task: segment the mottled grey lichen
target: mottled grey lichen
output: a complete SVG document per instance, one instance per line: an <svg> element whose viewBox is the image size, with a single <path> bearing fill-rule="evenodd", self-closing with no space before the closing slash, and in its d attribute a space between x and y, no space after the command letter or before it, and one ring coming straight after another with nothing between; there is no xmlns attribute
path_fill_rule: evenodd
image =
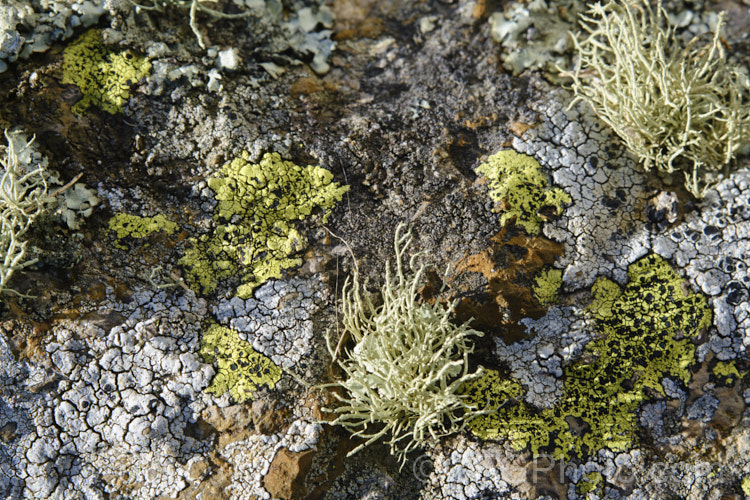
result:
<svg viewBox="0 0 750 500"><path fill-rule="evenodd" d="M87 27L95 24L104 12L104 0L62 0L35 2L12 0L0 0L0 73L5 72L8 63L12 63L19 59L27 59L34 53L46 52L56 41L64 40L72 36L75 28L80 26Z"/></svg>
<svg viewBox="0 0 750 500"><path fill-rule="evenodd" d="M53 341L44 346L50 362L43 368L16 361L4 365L3 386L15 388L4 401L10 410L0 414L0 428L13 423L18 427L14 439L4 445L4 453L11 458L12 482L2 492L5 497L60 498L79 495L88 498L102 498L119 490L112 478L119 477L130 490L130 498L152 498L177 492L192 484L188 472L192 461L201 459L210 448L212 440L196 438L186 428L195 423L209 399L202 393L213 375L213 368L201 362L198 356L200 320L206 313L206 304L190 293L175 297L142 289L136 291L128 304L112 300L87 320L59 323L53 330Z"/></svg>

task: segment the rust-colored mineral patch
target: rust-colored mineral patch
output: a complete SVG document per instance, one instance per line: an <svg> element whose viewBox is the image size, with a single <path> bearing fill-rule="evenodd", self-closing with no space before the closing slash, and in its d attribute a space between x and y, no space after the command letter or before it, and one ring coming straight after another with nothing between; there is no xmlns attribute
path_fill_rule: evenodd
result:
<svg viewBox="0 0 750 500"><path fill-rule="evenodd" d="M456 264L452 279L449 283L454 298L459 298L459 303L456 309L456 319L459 323L471 320L471 326L481 331L502 335L507 343L522 339L525 329L517 323L520 319L529 317L536 319L544 315L547 309L537 301L532 291L533 278L544 266L552 264L563 251L563 245L541 236L531 236L520 233L511 233L506 227L494 236L489 247L477 254L467 256ZM473 274L475 279L466 279Z"/></svg>
<svg viewBox="0 0 750 500"><path fill-rule="evenodd" d="M304 486L304 480L310 468L315 451L311 450L307 450L300 452L293 452L286 448L280 448L276 454L263 481L264 488L270 493L273 498L278 498L286 500L294 498L304 498L306 493Z"/></svg>

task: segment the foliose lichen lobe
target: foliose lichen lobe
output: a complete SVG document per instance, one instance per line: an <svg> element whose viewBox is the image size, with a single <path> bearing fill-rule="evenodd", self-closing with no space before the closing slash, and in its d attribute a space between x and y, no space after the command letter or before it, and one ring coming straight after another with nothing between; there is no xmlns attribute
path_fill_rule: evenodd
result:
<svg viewBox="0 0 750 500"><path fill-rule="evenodd" d="M216 395L221 395L228 391L234 400L239 403L252 399L253 395L263 386L273 388L280 379L282 370L266 356L254 350L250 344L240 338L237 331L213 323L203 334L199 353L207 363L216 363L218 367L217 372L206 391Z"/></svg>
<svg viewBox="0 0 750 500"><path fill-rule="evenodd" d="M122 112L127 101L130 97L130 87L140 79L147 76L151 70L151 64L147 58L140 56L130 50L118 52L105 48L102 41L102 32L97 29L91 29L82 35L68 46L63 53L63 84L73 84L79 87L83 95L82 99L75 104L72 109L74 113L81 114L93 105L111 114Z"/></svg>
<svg viewBox="0 0 750 500"><path fill-rule="evenodd" d="M294 226L295 222L309 217L318 209L322 210L322 221L326 222L335 204L340 201L349 187L333 182L333 173L318 166L301 167L289 161L284 161L278 153L266 153L258 163L251 163L249 153L243 152L239 157L226 164L218 175L207 181L218 202L214 212L215 230L193 240L193 247L187 250L180 262L187 270L188 283L203 293L212 293L220 280L239 274L241 281L236 294L241 298L249 298L255 288L270 278L281 278L283 271L300 265L303 261L296 254L306 246L307 240Z"/></svg>
<svg viewBox="0 0 750 500"><path fill-rule="evenodd" d="M489 180L490 196L493 201L500 204L498 211L502 213L501 222L504 224L515 217L515 223L533 235L539 234L541 225L548 218L541 213L542 209L553 209L558 216L562 213L564 206L571 203L571 197L560 188L548 188L549 182L538 161L532 157L510 150L504 150L490 156L487 161L478 167L477 171Z"/></svg>

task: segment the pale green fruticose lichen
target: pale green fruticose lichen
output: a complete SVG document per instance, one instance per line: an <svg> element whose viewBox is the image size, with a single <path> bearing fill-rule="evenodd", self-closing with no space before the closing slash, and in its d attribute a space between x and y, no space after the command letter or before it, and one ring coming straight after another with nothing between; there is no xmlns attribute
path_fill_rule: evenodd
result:
<svg viewBox="0 0 750 500"><path fill-rule="evenodd" d="M200 354L206 363L216 363L218 367L216 374L206 391L216 395L222 395L228 391L233 399L238 403L242 403L252 398L255 393L263 386L273 389L281 377L282 369L273 363L270 358L254 350L250 343L241 339L236 331L213 323L202 336Z"/></svg>
<svg viewBox="0 0 750 500"><path fill-rule="evenodd" d="M719 179L718 174L727 168L736 153L750 143L750 81L740 67L727 64L720 34L724 21L723 12L712 38L707 44L695 38L683 48L677 39L659 0L654 11L648 1L640 0L633 4L625 2L594 3L582 20L585 33L579 34L574 39L580 61L575 70L565 74L573 78L574 103L582 100L590 104L596 113L625 143L628 148L642 163L645 170L655 169L664 175L682 171L688 192L699 198Z"/></svg>
<svg viewBox="0 0 750 500"><path fill-rule="evenodd" d="M558 301L560 289L562 285L562 270L552 268L541 271L535 279L532 289L535 297L541 305L548 306Z"/></svg>
<svg viewBox="0 0 750 500"><path fill-rule="evenodd" d="M692 340L711 325L712 315L706 297L689 291L684 280L659 256L650 254L628 267L629 283L623 288L606 278L599 278L592 289L593 300L589 309L602 336L588 343L581 358L564 369L564 394L559 404L549 409L536 409L523 402L521 386L511 380L503 380L496 371L486 370L483 377L468 384L463 391L475 405L492 409L493 413L476 418L468 424L474 434L483 439L508 439L515 450L529 448L534 456L548 452L556 459L591 456L604 448L617 452L630 450L636 438L638 405L653 393L666 395L661 381L667 376L687 385L691 378L690 365L694 363L696 347Z"/></svg>
<svg viewBox="0 0 750 500"><path fill-rule="evenodd" d="M423 266L407 277L404 273L404 255L411 240L403 225L398 225L395 238L396 268L393 275L388 262L380 301L376 302L361 290L356 272L352 285L347 280L342 297L344 336L339 342L352 340L355 347L344 349L339 357L339 346L332 345L331 338L327 337L328 348L334 360L344 373L343 380L326 386L341 388L343 393L332 393L343 405L328 410L338 415L332 424L343 426L353 434L367 440L349 453L353 454L385 435L392 454L405 463L407 453L433 439L458 431L472 418L481 413L458 392L459 386L481 376L482 369L469 373L468 356L474 350L470 338L483 335L466 324L456 326L451 321L456 303L446 307L437 301L432 305L419 301L418 292L424 272ZM414 270L418 254L411 257L410 266Z"/></svg>
<svg viewBox="0 0 750 500"><path fill-rule="evenodd" d="M193 245L178 262L186 268L186 277L192 287L206 294L212 293L220 280L239 275L241 282L236 295L242 298L249 298L255 288L270 278L281 278L284 270L300 265L303 259L295 255L307 245L306 239L294 227L294 222L310 216L318 209L323 209L323 223L327 220L333 207L350 187L333 182L333 173L316 166L301 167L283 159L276 153L265 154L258 164L251 163L247 151L223 167L219 176L209 179L208 184L213 191L218 202L213 215L217 225L213 233L193 239Z"/></svg>
<svg viewBox="0 0 750 500"><path fill-rule="evenodd" d="M122 240L127 237L135 239L142 239L156 232L162 232L167 235L173 234L177 229L177 224L166 219L164 215L160 214L153 217L143 217L121 213L113 216L108 223L109 229L115 233L115 247L122 250L128 250L127 246L122 244Z"/></svg>
<svg viewBox="0 0 750 500"><path fill-rule="evenodd" d="M81 114L93 104L110 114L121 113L130 96L130 87L140 79L148 75L151 69L151 63L144 57L138 56L132 51L114 52L103 46L101 30L93 29L83 34L66 48L63 54L63 84L76 84L84 96L73 106L72 111L77 114Z"/></svg>
<svg viewBox="0 0 750 500"><path fill-rule="evenodd" d="M0 259L0 291L15 291L6 287L14 272L35 263L37 259L27 257L27 247L26 234L36 219L47 211L48 206L53 200L48 195L48 174L45 162L25 162L20 159L27 151L34 139L33 138L18 150L15 139L5 130L6 146L0 145L0 154L4 152L4 158L0 160Z"/></svg>
<svg viewBox="0 0 750 500"><path fill-rule="evenodd" d="M489 179L490 198L501 205L498 211L502 214L501 221L502 225L515 218L515 224L525 229L530 235L539 234L541 224L548 219L540 211L546 208L553 208L558 216L562 213L564 205L571 203L571 197L559 188L548 188L548 180L539 163L532 157L506 149L491 156L477 168L477 172Z"/></svg>

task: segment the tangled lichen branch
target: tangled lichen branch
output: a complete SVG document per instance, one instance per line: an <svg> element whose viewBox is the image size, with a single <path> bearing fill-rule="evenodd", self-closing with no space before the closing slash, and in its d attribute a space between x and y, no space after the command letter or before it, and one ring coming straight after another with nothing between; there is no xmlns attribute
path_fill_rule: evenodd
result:
<svg viewBox="0 0 750 500"><path fill-rule="evenodd" d="M563 73L573 79L572 88L576 96L571 106L580 100L589 103L600 118L610 126L648 171L653 168L666 175L679 171L683 172L687 191L700 199L707 189L719 180L719 174L726 169L738 150L750 143L750 83L739 67L727 64L720 34L724 21L722 12L710 42L703 44L698 36L682 48L668 22L660 1L655 10L644 0L625 2L595 3L582 18L584 33L573 36L579 60L575 71Z"/></svg>
<svg viewBox="0 0 750 500"><path fill-rule="evenodd" d="M394 273L386 263L385 282L381 290L381 302L376 303L371 295L363 292L356 272L353 281L344 285L342 305L345 334L355 343L353 348L345 350L337 362L344 373L344 379L325 387L341 387L343 394L332 393L343 404L330 411L339 415L332 424L342 425L356 436L364 438L365 442L351 451L350 456L387 434L390 451L405 463L407 453L433 439L461 430L470 419L482 413L458 392L461 385L480 376L482 369L469 373L468 355L473 351L471 337L483 335L466 324L457 327L451 321L456 303L447 307L437 301L432 305L419 301L418 291L425 271L424 266L416 267L419 253L410 258L410 268L417 270L408 276L404 273L404 261L407 249L412 240L402 223L397 227L395 241L396 265ZM333 356L337 355L336 343L328 336L327 341L329 353Z"/></svg>
<svg viewBox="0 0 750 500"><path fill-rule="evenodd" d="M27 259L27 243L23 238L36 218L46 210L47 194L47 172L42 163L31 164L27 167L20 158L33 143L34 138L28 141L21 149L17 150L14 140L6 129L5 136L8 146L0 146L0 151L4 150L4 158L0 160L0 257L0 292L5 291L16 292L6 287L14 272L35 263L36 259Z"/></svg>

